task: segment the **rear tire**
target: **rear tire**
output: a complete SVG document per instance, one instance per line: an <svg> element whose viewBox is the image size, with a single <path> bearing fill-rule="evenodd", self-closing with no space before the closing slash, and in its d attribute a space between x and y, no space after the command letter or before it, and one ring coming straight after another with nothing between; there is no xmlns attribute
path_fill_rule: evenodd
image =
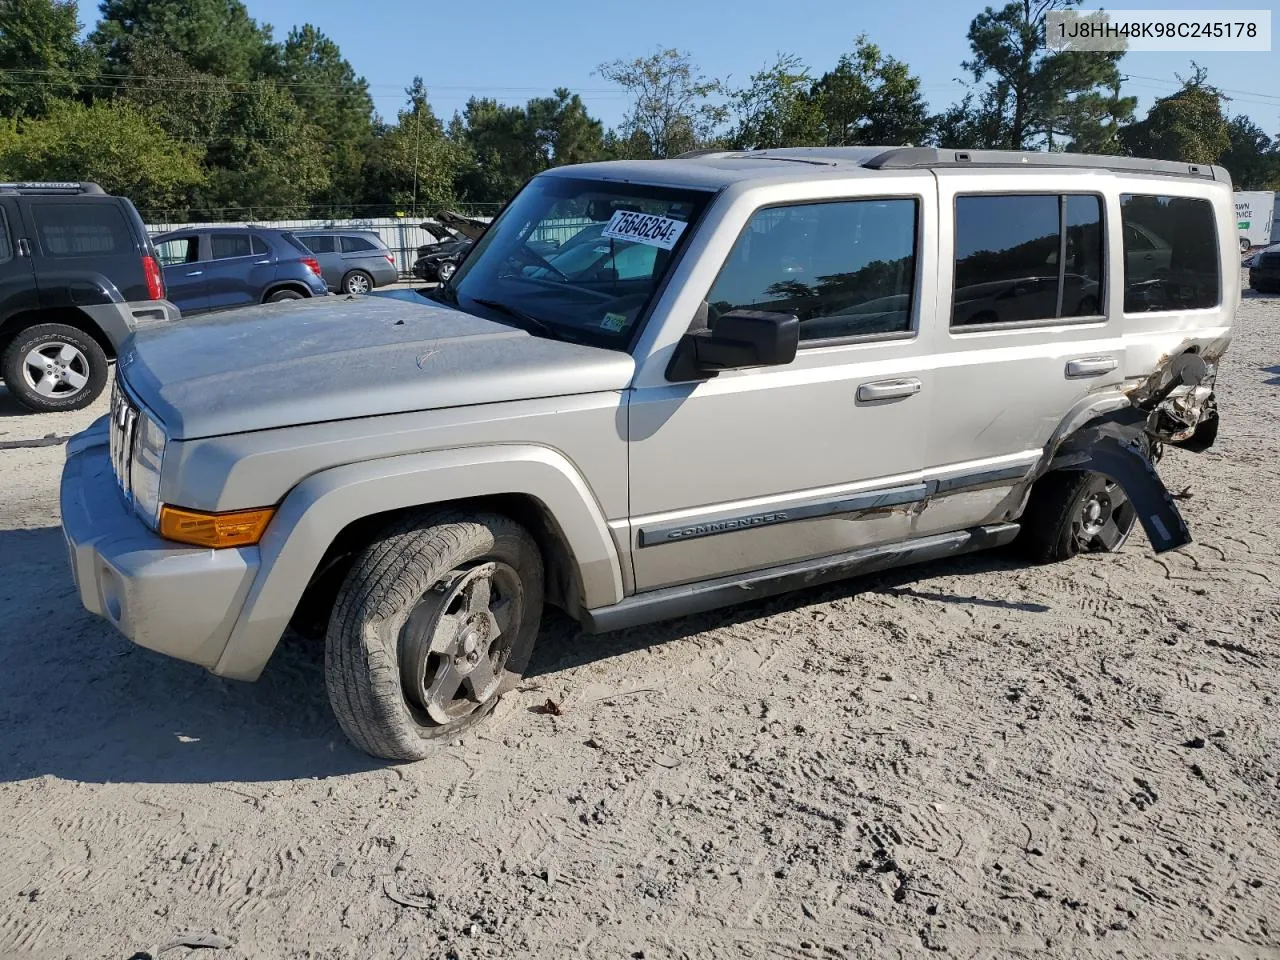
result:
<svg viewBox="0 0 1280 960"><path fill-rule="evenodd" d="M344 277L341 284L341 289L345 294L354 295L369 293L374 287L374 282L371 275L361 270L353 270Z"/></svg>
<svg viewBox="0 0 1280 960"><path fill-rule="evenodd" d="M1087 552L1115 552L1123 547L1135 525L1136 511L1119 486L1102 474L1087 471L1061 470L1044 475L1034 486L1026 509L1021 520L1021 530L1015 545L1027 558L1038 564L1059 562Z"/></svg>
<svg viewBox="0 0 1280 960"><path fill-rule="evenodd" d="M52 412L78 410L90 405L102 392L107 380L108 361L104 350L90 334L65 324L47 323L35 325L19 332L0 356L0 372L11 395L27 408L36 412Z"/></svg>
<svg viewBox="0 0 1280 960"><path fill-rule="evenodd" d="M286 289L275 292L267 298L267 302L279 302L291 300L296 300L304 298L302 294L292 289Z"/></svg>
<svg viewBox="0 0 1280 960"><path fill-rule="evenodd" d="M543 608L543 566L538 546L525 529L502 515L444 512L412 516L389 527L358 555L338 594L326 634L325 673L329 701L345 734L361 751L390 760L416 760L428 755L434 742L451 739L479 722L522 677L537 636Z"/></svg>

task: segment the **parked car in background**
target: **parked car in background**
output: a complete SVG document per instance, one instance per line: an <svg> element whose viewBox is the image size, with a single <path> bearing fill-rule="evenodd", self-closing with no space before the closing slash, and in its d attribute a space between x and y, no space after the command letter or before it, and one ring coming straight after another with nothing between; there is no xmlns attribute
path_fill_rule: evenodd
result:
<svg viewBox="0 0 1280 960"><path fill-rule="evenodd" d="M462 236L452 239L444 240L427 248L413 264L412 271L415 277L426 282L447 282L456 270L461 261L476 241Z"/></svg>
<svg viewBox="0 0 1280 960"><path fill-rule="evenodd" d="M179 319L178 308L166 299L164 278L142 220L130 200L106 194L96 183L0 183L0 373L12 398L33 411L79 410L94 401L106 384L109 362L124 339L140 324Z"/></svg>
<svg viewBox="0 0 1280 960"><path fill-rule="evenodd" d="M245 225L241 227L202 227L168 232L153 238L170 297L185 315L232 308L253 304L322 296L328 294L316 256L289 231Z"/></svg>
<svg viewBox="0 0 1280 960"><path fill-rule="evenodd" d="M296 237L314 254L320 265L323 279L330 290L350 294L364 294L375 288L396 282L400 278L393 254L375 231L349 231L326 230L294 233Z"/></svg>
<svg viewBox="0 0 1280 960"><path fill-rule="evenodd" d="M1256 291L1270 293L1280 293L1280 243L1266 248L1254 255L1249 266L1250 287Z"/></svg>

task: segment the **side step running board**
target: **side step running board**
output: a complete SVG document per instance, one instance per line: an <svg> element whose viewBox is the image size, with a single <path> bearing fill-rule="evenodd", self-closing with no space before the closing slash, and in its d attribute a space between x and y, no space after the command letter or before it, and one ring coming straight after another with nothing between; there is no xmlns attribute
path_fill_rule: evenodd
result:
<svg viewBox="0 0 1280 960"><path fill-rule="evenodd" d="M725 577L710 581L664 588L631 596L613 605L583 612L582 625L589 633L603 633L688 615L864 574L1005 545L1016 537L1020 526L1015 523L1004 523L848 552Z"/></svg>

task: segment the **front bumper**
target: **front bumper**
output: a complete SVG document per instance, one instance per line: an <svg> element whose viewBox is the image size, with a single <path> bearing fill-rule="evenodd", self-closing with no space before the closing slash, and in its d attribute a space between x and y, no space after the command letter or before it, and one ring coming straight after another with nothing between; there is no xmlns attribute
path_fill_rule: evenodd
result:
<svg viewBox="0 0 1280 960"><path fill-rule="evenodd" d="M125 636L138 645L212 669L220 658L258 568L257 547L216 550L178 546L159 537L142 523L121 496L109 462L105 417L68 442L68 456L62 472L60 498L63 533L68 546L73 576L84 608L110 621Z"/></svg>

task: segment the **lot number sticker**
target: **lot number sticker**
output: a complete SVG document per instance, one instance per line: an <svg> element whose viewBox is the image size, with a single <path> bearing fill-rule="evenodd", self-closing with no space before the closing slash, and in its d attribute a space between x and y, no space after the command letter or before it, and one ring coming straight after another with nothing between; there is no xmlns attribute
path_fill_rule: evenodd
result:
<svg viewBox="0 0 1280 960"><path fill-rule="evenodd" d="M644 244L670 250L678 240L686 226L686 222L655 215L620 210L615 212L602 232L602 237Z"/></svg>

